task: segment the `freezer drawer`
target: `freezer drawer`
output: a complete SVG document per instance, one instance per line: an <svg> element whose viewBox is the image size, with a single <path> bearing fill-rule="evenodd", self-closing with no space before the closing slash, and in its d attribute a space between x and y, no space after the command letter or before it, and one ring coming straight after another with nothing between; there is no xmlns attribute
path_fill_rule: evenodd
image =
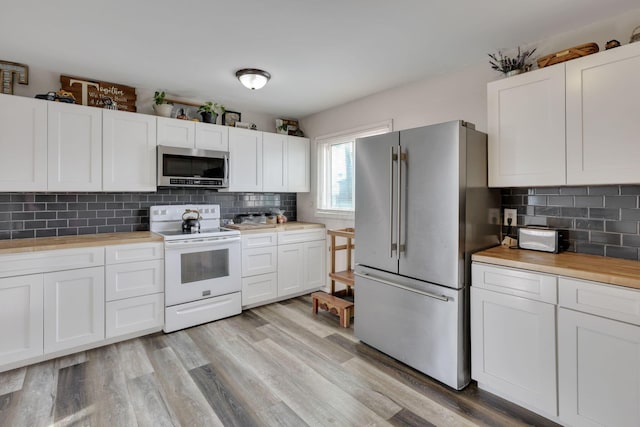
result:
<svg viewBox="0 0 640 427"><path fill-rule="evenodd" d="M463 388L470 382L470 374L468 345L465 339L468 329L463 307L466 302L466 289L451 289L423 282L419 284L404 277L385 274L381 272L356 270L355 318L354 331L358 339L410 366L458 390Z"/></svg>

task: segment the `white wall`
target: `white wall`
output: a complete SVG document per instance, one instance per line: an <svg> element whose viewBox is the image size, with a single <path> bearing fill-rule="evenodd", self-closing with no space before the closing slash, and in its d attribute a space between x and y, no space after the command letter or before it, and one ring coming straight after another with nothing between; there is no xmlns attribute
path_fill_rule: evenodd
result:
<svg viewBox="0 0 640 427"><path fill-rule="evenodd" d="M463 120L474 123L477 129L486 132L487 125L486 88L487 82L501 78L499 74L489 68L488 57L486 62L468 67L463 70L433 78L411 83L357 100L307 117L300 121L301 127L311 139L311 192L298 195L298 209L297 216L299 220L325 223L328 228L340 228L353 226L353 221L329 220L315 216L317 176L317 162L315 138L341 131L386 120L392 119L394 131L451 120ZM543 56L570 47L590 42L596 42L603 49L606 42L612 39L617 39L623 44L628 43L632 31L640 22L640 8L635 11L601 21L571 32L559 34L528 46L537 48L536 57Z"/></svg>
<svg viewBox="0 0 640 427"><path fill-rule="evenodd" d="M29 85L14 84L14 94L18 96L33 97L37 94L42 94L52 91L56 91L60 89L60 74L66 74L45 69L29 66ZM276 117L268 114L258 113L247 111L241 111L242 115L242 122L248 122L255 123L259 130L270 132L275 132L275 121ZM153 95L156 89L144 88L136 88L136 92L137 102L136 101L137 112L145 114L154 114L152 109L153 99ZM183 99L169 95L170 99L183 100L198 103L207 101L207 99ZM229 110L236 111L233 105L225 105ZM90 79L90 76L81 76ZM218 118L218 123L221 123L220 118Z"/></svg>

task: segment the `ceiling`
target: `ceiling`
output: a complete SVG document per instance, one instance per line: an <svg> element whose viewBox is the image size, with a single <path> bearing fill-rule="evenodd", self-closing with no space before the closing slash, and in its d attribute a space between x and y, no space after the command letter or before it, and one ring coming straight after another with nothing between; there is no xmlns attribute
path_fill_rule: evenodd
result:
<svg viewBox="0 0 640 427"><path fill-rule="evenodd" d="M638 7L638 0L481 0L226 0L111 0L98 2L89 0L18 0L3 3L0 13L0 59L22 63L64 74L124 84L139 88L166 90L170 96L220 102L233 109L299 118L405 83L464 68L487 60L487 53L537 41ZM265 69L273 75L271 81L260 91L248 91L235 79L235 70L246 67Z"/></svg>

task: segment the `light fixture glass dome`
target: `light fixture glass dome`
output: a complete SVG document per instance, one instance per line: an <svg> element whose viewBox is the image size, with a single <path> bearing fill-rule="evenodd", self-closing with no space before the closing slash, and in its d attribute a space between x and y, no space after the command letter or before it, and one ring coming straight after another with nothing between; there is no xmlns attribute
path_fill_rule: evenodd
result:
<svg viewBox="0 0 640 427"><path fill-rule="evenodd" d="M256 69L241 69L236 72L236 76L240 81L243 85L249 89L254 90L259 89L265 86L271 76L268 72L262 70Z"/></svg>

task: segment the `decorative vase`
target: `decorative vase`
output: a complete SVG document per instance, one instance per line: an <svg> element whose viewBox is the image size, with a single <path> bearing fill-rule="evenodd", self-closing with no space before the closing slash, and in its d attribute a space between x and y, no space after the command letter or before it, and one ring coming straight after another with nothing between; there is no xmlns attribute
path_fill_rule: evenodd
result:
<svg viewBox="0 0 640 427"><path fill-rule="evenodd" d="M204 123L208 123L215 124L217 120L217 116L219 116L215 113L205 112L201 112L200 114Z"/></svg>
<svg viewBox="0 0 640 427"><path fill-rule="evenodd" d="M153 107L155 114L159 116L166 117L170 117L172 112L173 106L172 104L154 104Z"/></svg>
<svg viewBox="0 0 640 427"><path fill-rule="evenodd" d="M516 70L512 70L506 73L505 74L506 77L509 77L517 75L522 73L522 70L520 69L514 69Z"/></svg>

